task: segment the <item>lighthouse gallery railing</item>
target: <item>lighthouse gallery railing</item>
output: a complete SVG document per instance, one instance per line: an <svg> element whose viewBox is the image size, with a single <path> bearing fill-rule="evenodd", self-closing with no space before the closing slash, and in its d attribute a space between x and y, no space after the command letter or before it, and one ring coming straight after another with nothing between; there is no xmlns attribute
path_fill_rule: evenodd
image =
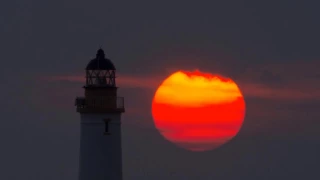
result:
<svg viewBox="0 0 320 180"><path fill-rule="evenodd" d="M85 109L89 108L110 109L124 109L124 98L122 97L107 97L104 96L100 97L92 97L88 98L84 97L77 97L75 101L75 106L77 106L77 109Z"/></svg>

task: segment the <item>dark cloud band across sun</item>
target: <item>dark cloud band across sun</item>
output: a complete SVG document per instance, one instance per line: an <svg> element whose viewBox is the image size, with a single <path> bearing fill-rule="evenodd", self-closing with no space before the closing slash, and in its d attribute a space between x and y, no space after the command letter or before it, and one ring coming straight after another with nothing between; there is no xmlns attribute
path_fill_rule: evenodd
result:
<svg viewBox="0 0 320 180"><path fill-rule="evenodd" d="M314 88L317 84L316 80L309 80L312 82L301 81L297 80L292 82L292 83L277 87L271 86L267 83L263 83L258 81L251 81L238 79L237 83L241 89L244 95L248 98L252 97L257 98L262 98L282 100L301 100L316 99L320 99L320 87ZM136 88L155 89L161 82L161 77L157 75L139 76L133 76L125 74L120 74L117 80L117 86L124 88ZM49 81L63 81L79 83L84 83L85 81L83 76L77 75L54 75L52 76L46 76L40 79L42 80Z"/></svg>

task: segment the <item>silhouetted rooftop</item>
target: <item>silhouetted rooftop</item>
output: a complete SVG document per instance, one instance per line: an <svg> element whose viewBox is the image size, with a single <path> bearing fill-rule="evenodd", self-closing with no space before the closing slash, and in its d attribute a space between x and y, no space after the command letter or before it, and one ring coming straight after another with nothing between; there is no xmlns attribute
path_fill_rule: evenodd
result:
<svg viewBox="0 0 320 180"><path fill-rule="evenodd" d="M105 58L105 56L104 51L100 48L97 52L96 58L91 60L88 64L86 68L86 70L116 70L114 64L109 59Z"/></svg>

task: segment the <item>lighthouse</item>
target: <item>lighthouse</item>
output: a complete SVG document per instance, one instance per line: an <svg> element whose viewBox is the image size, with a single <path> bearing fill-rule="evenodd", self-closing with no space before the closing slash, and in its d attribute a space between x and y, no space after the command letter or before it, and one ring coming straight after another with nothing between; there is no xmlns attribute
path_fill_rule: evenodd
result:
<svg viewBox="0 0 320 180"><path fill-rule="evenodd" d="M84 87L84 97L77 97L75 101L76 111L80 113L80 143L79 176L79 180L122 180L122 159L121 136L121 114L125 111L124 106L124 97L117 97L116 74L116 69L113 63L105 57L104 51L100 48L97 52L96 57L90 61L86 67L86 81Z"/></svg>

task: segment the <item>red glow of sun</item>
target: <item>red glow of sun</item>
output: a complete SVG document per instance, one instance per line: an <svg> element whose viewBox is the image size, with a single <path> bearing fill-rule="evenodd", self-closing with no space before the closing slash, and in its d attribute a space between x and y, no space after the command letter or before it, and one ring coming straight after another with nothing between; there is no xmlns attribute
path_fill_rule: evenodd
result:
<svg viewBox="0 0 320 180"><path fill-rule="evenodd" d="M197 71L192 72L178 71L166 78L158 88L154 96L152 103L152 113L155 125L158 130L166 139L183 148L193 151L204 151L214 149L231 140L239 131L243 123L245 112L245 102L242 94L236 83L229 78L225 78L221 76L204 73Z"/></svg>

